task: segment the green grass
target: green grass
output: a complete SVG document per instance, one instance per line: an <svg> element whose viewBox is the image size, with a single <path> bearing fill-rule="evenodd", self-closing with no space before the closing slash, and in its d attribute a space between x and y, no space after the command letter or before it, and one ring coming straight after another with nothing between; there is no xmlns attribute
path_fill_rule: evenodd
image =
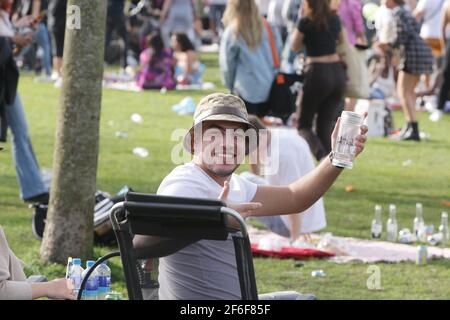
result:
<svg viewBox="0 0 450 320"><path fill-rule="evenodd" d="M443 200L450 200L450 117L445 117L440 123L429 123L426 114L419 114L421 129L431 134L430 140L420 143L397 143L383 139L370 139L364 153L358 160L354 169L345 172L335 184L325 198L328 226L325 231L344 236L368 238L375 204L383 204L383 221L387 218L386 208L389 203L397 203L399 226L412 228L416 201L424 203L424 216L427 223L438 225ZM160 182L173 168L170 158L170 150L177 142L169 140L172 131L177 128L188 128L192 117L175 115L170 107L189 94L196 102L208 92L169 92L163 95L158 92L133 93L105 90L103 94L100 149L98 175L98 189L116 193L124 184L143 192L155 192ZM340 265L324 260L305 261L303 267L294 267L294 261L256 258L255 265L258 286L260 293L281 290L294 290L314 293L321 299L450 299L450 260L433 261L426 266L417 266L412 263L390 264L380 264L382 291L373 291L366 289L367 265L355 264ZM39 243L31 233L30 222L31 212L18 196L18 187L10 151L1 152L0 171L0 223L4 228L11 246L17 255L26 262L26 274L44 274L52 278L64 276L64 266L43 264L39 258ZM22 75L20 83L20 91L24 103L36 154L42 168L52 168L52 162L59 91L49 84L34 84L32 76ZM216 55L202 55L203 59L208 67L205 80L216 83L219 91L226 91L221 85ZM113 288L125 292L119 258L112 262ZM133 147L146 147L150 153L149 158L138 158L132 154ZM130 115L136 112L143 116L143 124L137 125L130 121ZM322 269L328 274L325 278L311 278L311 270ZM99 257L113 249L95 247L95 257ZM128 139L118 139L115 135L116 131L126 131L129 135ZM354 193L345 193L345 185L354 185ZM401 125L401 112L395 112L396 125ZM413 164L404 168L402 162L411 159ZM11 150L11 142L5 147Z"/></svg>

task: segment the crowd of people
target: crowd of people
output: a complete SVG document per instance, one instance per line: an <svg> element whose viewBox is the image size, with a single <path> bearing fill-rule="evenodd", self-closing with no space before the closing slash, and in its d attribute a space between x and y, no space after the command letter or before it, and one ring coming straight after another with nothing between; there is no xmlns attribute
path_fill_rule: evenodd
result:
<svg viewBox="0 0 450 320"><path fill-rule="evenodd" d="M220 198L245 216L255 216L272 230L295 241L299 237L324 228L326 223L322 197L342 171L331 164L337 119L343 110L353 111L357 99L389 100L397 99L404 115L405 125L392 138L399 141L421 141L416 111L420 106L420 97L436 96L436 106L431 109L430 119L437 122L444 114L450 88L450 45L446 39L447 28L450 24L450 0L370 0L108 0L105 43L105 63L119 63L122 73L131 75L141 89L174 89L179 85L201 84L205 67L197 51L202 45L214 43L219 47L219 64L223 83L231 94L215 94L205 97L199 104L194 116L194 125L187 135L194 140L187 148L193 155L193 162L176 168L160 184L158 195ZM43 182L29 136L22 103L17 88L20 68L43 71L36 80L62 83L64 74L62 68L67 0L0 0L0 141L5 141L8 127L12 132L16 170L23 201L48 203L48 190ZM231 241L224 244L194 239L190 244L171 243L177 252L160 260L160 298L169 299L217 298L232 299L241 297ZM232 165L211 165L204 161L207 145L194 150L199 138L192 137L194 127L201 126L203 131L253 128L259 131L274 124L272 116L277 116L287 108L273 103L275 88L288 85L289 74L299 76L288 87L293 102L288 117L282 117L284 124L291 127L290 131L270 130L266 143L259 144L258 148L271 148L271 138L282 143L279 172L259 179L261 172L259 164L254 165L245 177L233 174L243 159ZM346 61L351 58L340 49L346 45L364 54L363 69L369 72L368 93L349 94L348 83L355 75ZM0 282L11 277L10 260L19 265L11 252L5 262L0 259ZM51 284L58 293L50 296L71 298L66 289L70 285L60 281ZM16 285L28 298L43 296L28 286ZM357 144L357 155L364 148L366 130L363 126ZM144 237L136 237L135 246L143 246L149 240ZM0 244L7 245L0 228ZM322 163L314 169L313 157ZM22 271L16 279L24 280ZM228 153L215 156L228 158Z"/></svg>

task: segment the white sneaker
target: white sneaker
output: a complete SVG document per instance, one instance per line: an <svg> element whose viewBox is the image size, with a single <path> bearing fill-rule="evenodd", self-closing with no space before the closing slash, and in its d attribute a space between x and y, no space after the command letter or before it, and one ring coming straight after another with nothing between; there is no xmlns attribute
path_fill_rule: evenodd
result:
<svg viewBox="0 0 450 320"><path fill-rule="evenodd" d="M63 78L61 77L59 78L55 81L54 86L56 88L62 88L63 82Z"/></svg>
<svg viewBox="0 0 450 320"><path fill-rule="evenodd" d="M50 75L43 75L36 77L34 80L34 82L37 82L42 83L40 82L47 83L54 82L54 81Z"/></svg>
<svg viewBox="0 0 450 320"><path fill-rule="evenodd" d="M432 112L429 117L429 120L433 122L437 122L442 118L443 114L444 113L440 110L436 110Z"/></svg>

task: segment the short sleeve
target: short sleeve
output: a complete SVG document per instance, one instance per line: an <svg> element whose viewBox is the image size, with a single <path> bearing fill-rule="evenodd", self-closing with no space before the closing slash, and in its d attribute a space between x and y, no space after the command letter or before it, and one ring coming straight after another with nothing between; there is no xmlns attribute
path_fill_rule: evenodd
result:
<svg viewBox="0 0 450 320"><path fill-rule="evenodd" d="M301 33L305 33L307 31L307 27L308 21L306 18L303 18L299 20L297 27L298 31L303 32Z"/></svg>

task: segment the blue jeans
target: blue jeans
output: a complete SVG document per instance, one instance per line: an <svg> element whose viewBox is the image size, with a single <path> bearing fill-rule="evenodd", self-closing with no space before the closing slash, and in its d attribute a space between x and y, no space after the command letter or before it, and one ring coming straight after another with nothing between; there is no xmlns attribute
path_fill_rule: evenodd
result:
<svg viewBox="0 0 450 320"><path fill-rule="evenodd" d="M38 27L34 34L34 39L38 45L42 48L43 52L43 56L42 60L43 66L45 70L46 75L51 75L52 71L52 56L50 39L48 31L44 23L39 23ZM31 44L22 51L19 56L21 58L25 57L27 53L35 48L33 44Z"/></svg>
<svg viewBox="0 0 450 320"><path fill-rule="evenodd" d="M17 94L14 102L12 105L6 106L6 119L13 136L12 140L13 144L13 153L17 177L20 187L20 194L22 199L26 199L48 192L47 188L44 184L28 133L28 128L21 100L19 94Z"/></svg>
<svg viewBox="0 0 450 320"><path fill-rule="evenodd" d="M37 43L43 50L43 64L46 74L47 75L51 75L52 71L51 50L51 46L49 34L45 24L41 23L39 23L37 30L35 34L35 38Z"/></svg>

